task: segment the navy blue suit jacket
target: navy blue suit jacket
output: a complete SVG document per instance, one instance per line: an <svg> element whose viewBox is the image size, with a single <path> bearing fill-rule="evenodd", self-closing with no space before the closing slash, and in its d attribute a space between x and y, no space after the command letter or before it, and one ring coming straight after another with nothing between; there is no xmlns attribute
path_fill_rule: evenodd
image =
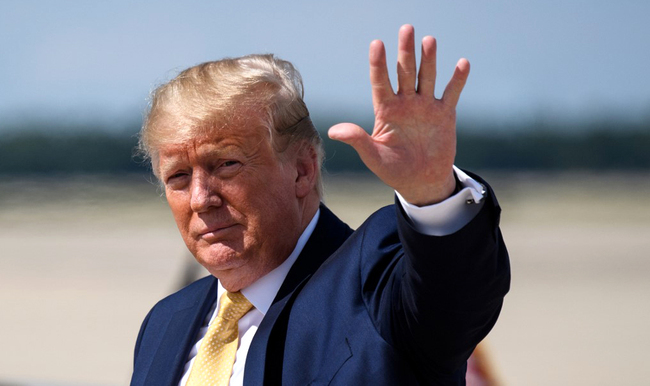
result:
<svg viewBox="0 0 650 386"><path fill-rule="evenodd" d="M317 227L288 275L272 305L259 327L248 353L244 377L244 385L373 385L464 384L466 361L477 343L485 337L496 321L510 281L508 255L498 227L500 209L489 187L487 202L477 216L461 230L449 236L439 237L422 235L413 229L398 205L377 210L355 233L323 206ZM177 385L200 326L212 304L216 301L217 280L211 276L200 280L159 302L150 312L143 323L136 343L134 369L131 385Z"/></svg>

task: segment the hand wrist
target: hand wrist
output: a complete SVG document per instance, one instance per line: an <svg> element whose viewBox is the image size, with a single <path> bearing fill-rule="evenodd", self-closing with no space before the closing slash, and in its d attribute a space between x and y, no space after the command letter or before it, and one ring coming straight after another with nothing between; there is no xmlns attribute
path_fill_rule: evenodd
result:
<svg viewBox="0 0 650 386"><path fill-rule="evenodd" d="M441 202L452 196L462 189L462 185L452 170L446 178L444 184L416 184L412 189L396 189L407 202L411 204L419 207L436 204Z"/></svg>

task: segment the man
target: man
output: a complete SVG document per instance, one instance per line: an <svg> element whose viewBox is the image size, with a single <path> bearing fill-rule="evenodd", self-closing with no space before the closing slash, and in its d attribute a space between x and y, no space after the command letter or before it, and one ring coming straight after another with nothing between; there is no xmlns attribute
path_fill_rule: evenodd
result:
<svg viewBox="0 0 650 386"><path fill-rule="evenodd" d="M354 124L339 124L330 129L329 136L352 145L370 169L397 192L398 203L375 213L354 233L320 202L320 140L303 102L301 78L291 65L270 55L227 59L190 68L156 91L141 136L142 146L151 157L153 170L164 185L166 196L183 239L194 256L211 274L156 304L144 321L136 345L132 385L261 384L305 385L309 384L362 385L463 384L467 357L495 323L509 285L508 256L498 228L499 209L492 192L455 167L455 108L469 72L469 63L461 58L441 99L435 99L436 43L432 37L424 37L419 74L416 69L413 27L406 25L399 30L398 91L394 93L389 82L383 42L373 41L370 47L370 74L376 122L371 136Z"/></svg>

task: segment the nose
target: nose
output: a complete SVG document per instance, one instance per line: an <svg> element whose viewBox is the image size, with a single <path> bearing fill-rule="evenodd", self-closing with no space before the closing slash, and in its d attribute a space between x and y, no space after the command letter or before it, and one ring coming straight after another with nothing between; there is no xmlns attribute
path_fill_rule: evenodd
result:
<svg viewBox="0 0 650 386"><path fill-rule="evenodd" d="M192 211L198 213L202 213L207 211L211 208L222 206L223 201L219 194L217 184L212 180L210 175L202 172L193 173L190 191L191 195L190 204Z"/></svg>

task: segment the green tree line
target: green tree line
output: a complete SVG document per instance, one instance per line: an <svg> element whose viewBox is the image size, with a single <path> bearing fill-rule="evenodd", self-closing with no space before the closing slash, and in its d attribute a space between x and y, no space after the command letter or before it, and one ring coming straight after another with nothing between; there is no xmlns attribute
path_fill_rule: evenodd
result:
<svg viewBox="0 0 650 386"><path fill-rule="evenodd" d="M467 131L459 129L457 164L468 169L517 170L615 170L619 169L650 170L650 123L624 127L599 127L568 131L534 128L530 129ZM141 159L134 155L134 149L137 143L136 129L117 132L105 129L97 130L49 131L33 129L15 130L0 136L0 174L10 175L21 174L78 173L148 173L149 169ZM331 172L367 170L354 150L346 145L332 140L322 135L326 152L325 168ZM329 127L328 122L317 122L317 127Z"/></svg>

